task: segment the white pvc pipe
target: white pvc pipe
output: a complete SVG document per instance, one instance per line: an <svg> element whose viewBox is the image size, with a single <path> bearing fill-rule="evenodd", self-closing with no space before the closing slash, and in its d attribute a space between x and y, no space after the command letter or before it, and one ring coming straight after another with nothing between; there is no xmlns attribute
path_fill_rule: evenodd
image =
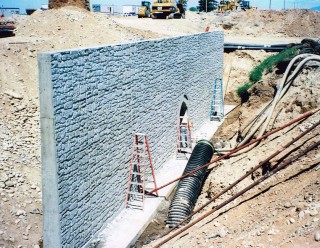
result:
<svg viewBox="0 0 320 248"><path fill-rule="evenodd" d="M266 113L255 126L253 130L248 134L246 136L242 141L233 148L228 149L224 149L216 150L220 153L222 153L230 151L234 149L239 146L243 145L248 142L248 141L257 131L263 123L265 123L264 124L258 136L258 138L262 136L266 130L271 118L275 108L277 104L286 93L290 86L293 81L292 80L299 72L302 67L303 66L308 62L312 60L320 62L320 56L311 54L300 54L302 55L298 55L292 59L287 68L285 72L284 76L278 89L275 97L272 101L271 109L267 108L263 114ZM299 64L296 68L293 73L292 72L290 76L288 79L288 75L292 67L297 60L303 58L304 58ZM254 147L250 148L251 149Z"/></svg>

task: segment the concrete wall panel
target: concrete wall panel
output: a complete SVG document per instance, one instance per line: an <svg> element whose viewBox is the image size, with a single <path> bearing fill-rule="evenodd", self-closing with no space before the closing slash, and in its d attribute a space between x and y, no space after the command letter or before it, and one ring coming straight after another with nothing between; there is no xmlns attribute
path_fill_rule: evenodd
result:
<svg viewBox="0 0 320 248"><path fill-rule="evenodd" d="M187 106L194 128L198 127L205 121L209 119L212 88L214 80L222 77L223 53L223 32L206 33L126 44L40 54L38 58L39 64L41 115L43 182L44 228L45 247L80 247L87 243L94 235L124 207L125 194L131 150L131 146L134 132L145 132L148 136L156 171L174 154L177 135L177 120L184 96L188 97Z"/></svg>

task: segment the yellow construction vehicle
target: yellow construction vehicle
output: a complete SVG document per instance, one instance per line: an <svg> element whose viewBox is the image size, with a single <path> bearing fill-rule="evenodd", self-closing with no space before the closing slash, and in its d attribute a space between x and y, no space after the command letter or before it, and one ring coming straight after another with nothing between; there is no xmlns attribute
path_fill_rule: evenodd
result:
<svg viewBox="0 0 320 248"><path fill-rule="evenodd" d="M138 18L151 17L151 2L147 1L142 1L141 6L139 9L138 14Z"/></svg>
<svg viewBox="0 0 320 248"><path fill-rule="evenodd" d="M237 0L233 1L220 1L219 7L218 7L217 11L220 12L233 11L238 10L239 6L239 4Z"/></svg>
<svg viewBox="0 0 320 248"><path fill-rule="evenodd" d="M217 12L235 11L236 11L245 10L243 11L254 9L258 9L255 7L251 7L250 5L250 1L236 0L232 1L220 1L219 6L217 10Z"/></svg>
<svg viewBox="0 0 320 248"><path fill-rule="evenodd" d="M92 11L91 5L90 4L90 0L84 0L85 7L88 11Z"/></svg>
<svg viewBox="0 0 320 248"><path fill-rule="evenodd" d="M177 3L175 0L156 0L152 5L151 16L153 19L162 18L173 18L178 19L185 18L185 11L183 5L183 0L179 0Z"/></svg>

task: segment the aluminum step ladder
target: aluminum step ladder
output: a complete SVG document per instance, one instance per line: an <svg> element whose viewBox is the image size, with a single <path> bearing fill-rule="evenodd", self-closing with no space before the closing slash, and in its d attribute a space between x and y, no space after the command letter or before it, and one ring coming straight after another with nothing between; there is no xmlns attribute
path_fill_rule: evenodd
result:
<svg viewBox="0 0 320 248"><path fill-rule="evenodd" d="M129 208L144 210L145 194L152 190L157 188L152 159L148 142L147 136L143 133L135 133L134 135L132 149L132 157L131 157L129 173L127 190L126 195L126 207ZM154 193L158 196L158 190ZM148 162L149 166L146 166Z"/></svg>
<svg viewBox="0 0 320 248"><path fill-rule="evenodd" d="M222 120L224 116L224 107L223 90L222 79L216 79L214 82L213 86L212 95L212 100L210 114L210 119L211 121L216 120L222 121Z"/></svg>
<svg viewBox="0 0 320 248"><path fill-rule="evenodd" d="M188 115L184 115L186 116L180 116L178 122L178 129L177 140L176 155L176 159L187 159L186 154L191 154L192 152L191 130L191 127Z"/></svg>

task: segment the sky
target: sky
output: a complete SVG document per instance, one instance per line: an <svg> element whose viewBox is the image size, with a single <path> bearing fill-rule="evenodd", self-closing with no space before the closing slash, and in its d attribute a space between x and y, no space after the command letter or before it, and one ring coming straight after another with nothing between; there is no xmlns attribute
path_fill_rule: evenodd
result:
<svg viewBox="0 0 320 248"><path fill-rule="evenodd" d="M283 9L285 4L286 9L290 9L295 7L298 8L304 8L308 9L313 7L320 6L320 0L271 0L271 9ZM47 4L49 0L0 0L0 7L19 7L23 12L25 8L40 8L41 4ZM142 0L91 0L91 4L125 5L140 5ZM260 9L269 9L270 0L251 0L251 5L259 8ZM198 4L198 0L188 0L188 7L197 6ZM153 0L148 1L153 2Z"/></svg>

